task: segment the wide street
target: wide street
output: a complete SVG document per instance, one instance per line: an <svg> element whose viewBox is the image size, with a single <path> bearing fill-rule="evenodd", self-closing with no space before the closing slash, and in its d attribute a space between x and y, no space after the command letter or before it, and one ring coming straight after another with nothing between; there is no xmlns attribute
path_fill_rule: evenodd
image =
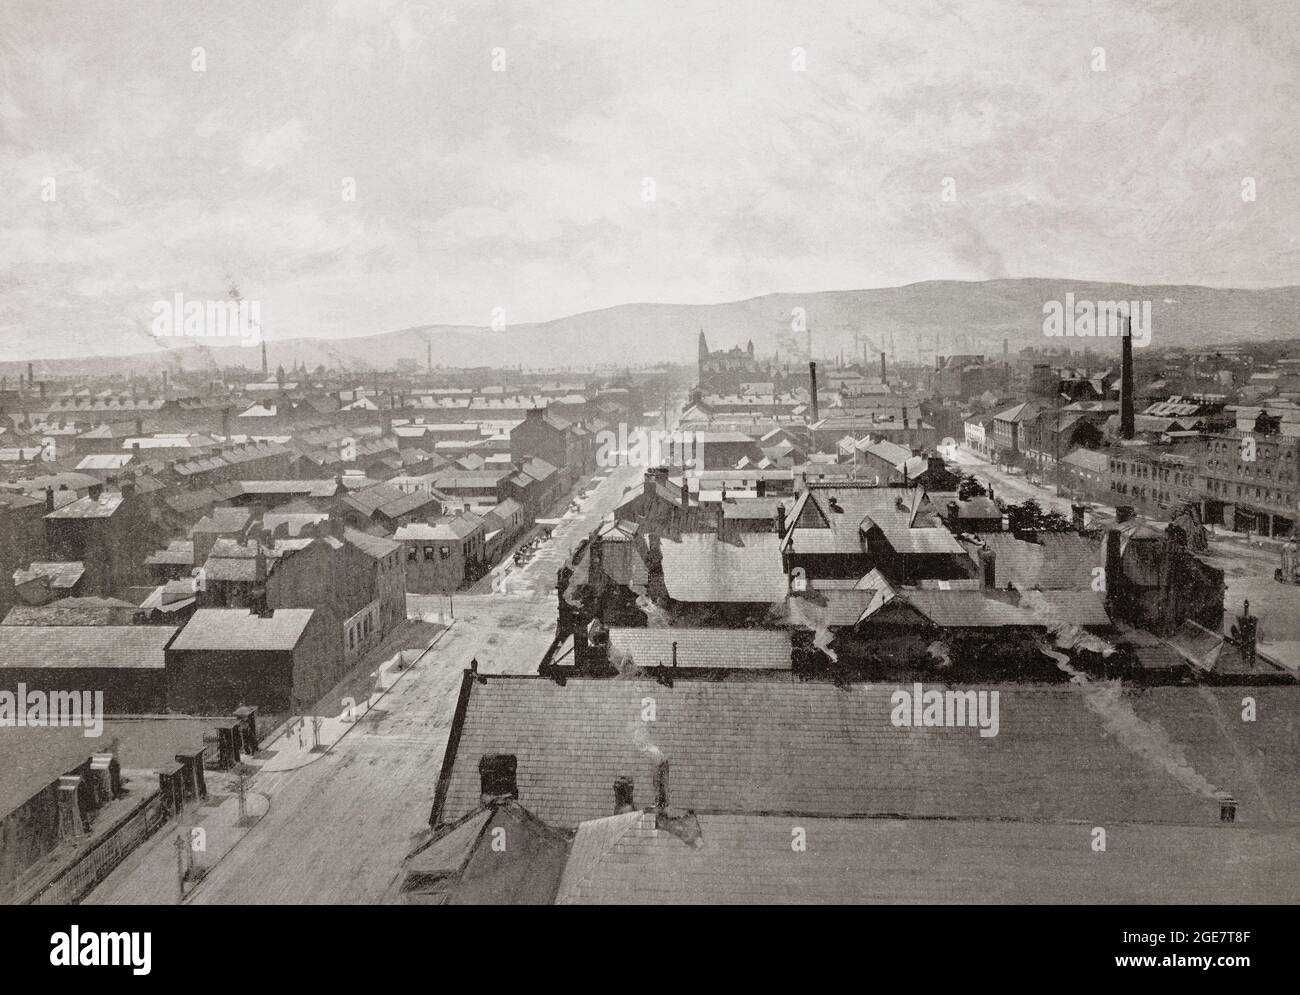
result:
<svg viewBox="0 0 1300 995"><path fill-rule="evenodd" d="M455 595L453 624L328 751L291 770L265 769L252 777L249 790L269 803L262 818L234 845L187 897L189 903L238 904L372 903L381 900L396 877L414 836L426 826L464 671L475 658L485 673L534 673L556 629L555 571L579 541L621 502L623 490L642 476L640 468L622 467L600 475L575 514L570 512L524 568L510 566L503 592ZM174 827L164 827L93 891L87 901L94 903L167 903L176 901ZM450 601L443 597L409 595L408 615L436 621Z"/></svg>

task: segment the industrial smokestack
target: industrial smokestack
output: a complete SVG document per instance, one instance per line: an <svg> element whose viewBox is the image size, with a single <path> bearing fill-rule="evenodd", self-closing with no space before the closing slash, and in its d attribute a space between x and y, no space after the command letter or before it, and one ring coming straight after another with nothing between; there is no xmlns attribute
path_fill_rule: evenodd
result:
<svg viewBox="0 0 1300 995"><path fill-rule="evenodd" d="M266 342L262 340L261 347L261 371L264 378L268 377L268 363Z"/></svg>
<svg viewBox="0 0 1300 995"><path fill-rule="evenodd" d="M814 424L819 421L819 413L816 362L810 361L809 365L810 381L811 409L811 419Z"/></svg>
<svg viewBox="0 0 1300 995"><path fill-rule="evenodd" d="M886 353L882 351L880 354L881 376L881 380L882 384L887 383L886 358Z"/></svg>
<svg viewBox="0 0 1300 995"><path fill-rule="evenodd" d="M1122 354L1120 412L1120 438L1125 439L1133 439L1135 432L1134 407L1134 379L1131 328L1131 317L1126 315L1124 332L1122 338Z"/></svg>
<svg viewBox="0 0 1300 995"><path fill-rule="evenodd" d="M34 383L34 366L32 362L27 363L27 383L29 387Z"/></svg>

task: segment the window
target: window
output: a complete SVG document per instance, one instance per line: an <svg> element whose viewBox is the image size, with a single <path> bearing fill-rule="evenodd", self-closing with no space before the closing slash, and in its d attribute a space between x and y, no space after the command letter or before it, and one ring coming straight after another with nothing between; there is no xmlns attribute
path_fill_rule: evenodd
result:
<svg viewBox="0 0 1300 995"><path fill-rule="evenodd" d="M434 559L434 547L431 545L425 545L423 548L423 560L430 561Z"/></svg>
<svg viewBox="0 0 1300 995"><path fill-rule="evenodd" d="M450 558L451 553L449 546L441 546L439 550L440 555L443 560Z"/></svg>
<svg viewBox="0 0 1300 995"><path fill-rule="evenodd" d="M413 562L417 560L418 556L418 547L414 545L407 546L407 558L408 562Z"/></svg>

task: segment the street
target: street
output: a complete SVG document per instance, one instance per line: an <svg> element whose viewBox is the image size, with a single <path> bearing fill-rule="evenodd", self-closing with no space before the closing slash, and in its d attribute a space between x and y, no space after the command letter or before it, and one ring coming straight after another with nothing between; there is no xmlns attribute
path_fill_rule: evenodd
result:
<svg viewBox="0 0 1300 995"><path fill-rule="evenodd" d="M287 904L372 903L380 901L395 878L415 834L426 827L464 671L475 658L485 673L534 673L556 630L555 571L580 540L621 502L623 490L642 476L640 468L620 467L601 477L576 514L566 517L527 565L517 569L510 560L504 591L454 596L454 623L418 663L401 674L382 697L326 752L291 770L262 769L250 782L250 791L267 801L265 815L225 853L186 900L199 904ZM90 894L87 903L170 903L176 901L174 825L162 829L135 852ZM408 616L434 618L450 604L444 596L408 595Z"/></svg>

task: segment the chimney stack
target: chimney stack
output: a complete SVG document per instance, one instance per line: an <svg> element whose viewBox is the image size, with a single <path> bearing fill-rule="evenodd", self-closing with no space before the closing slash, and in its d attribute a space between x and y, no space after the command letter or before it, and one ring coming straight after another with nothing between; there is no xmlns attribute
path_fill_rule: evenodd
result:
<svg viewBox="0 0 1300 995"><path fill-rule="evenodd" d="M655 764L654 781L655 807L661 812L668 807L669 801L668 787L669 765L668 760L664 759Z"/></svg>
<svg viewBox="0 0 1300 995"><path fill-rule="evenodd" d="M52 487L47 486L45 490L45 506L47 514L54 511L54 491Z"/></svg>
<svg viewBox="0 0 1300 995"><path fill-rule="evenodd" d="M996 554L993 549L985 547L979 550L979 558L982 586L987 589L994 589L996 585Z"/></svg>
<svg viewBox="0 0 1300 995"><path fill-rule="evenodd" d="M1082 534L1085 530L1085 506L1077 504L1071 505L1073 527L1077 533Z"/></svg>
<svg viewBox="0 0 1300 995"><path fill-rule="evenodd" d="M634 794L634 783L632 778L627 776L618 776L614 782L614 814L622 814L635 811Z"/></svg>
<svg viewBox="0 0 1300 995"><path fill-rule="evenodd" d="M786 509L783 503L779 503L776 507L776 528L778 536L783 536L786 530Z"/></svg>
<svg viewBox="0 0 1300 995"><path fill-rule="evenodd" d="M34 365L32 362L28 362L27 367L27 385L30 387L34 382Z"/></svg>
<svg viewBox="0 0 1300 995"><path fill-rule="evenodd" d="M517 759L515 755L503 754L491 754L482 756L479 761L481 793L480 803L484 804L505 798L518 798L517 775Z"/></svg>
<svg viewBox="0 0 1300 995"><path fill-rule="evenodd" d="M1132 439L1135 433L1134 420L1134 381L1131 326L1131 317L1126 315L1124 333L1122 337L1122 355L1120 411L1120 439Z"/></svg>
<svg viewBox="0 0 1300 995"><path fill-rule="evenodd" d="M816 365L815 361L810 361L809 365L810 383L811 420L814 424L820 420L819 415L818 395Z"/></svg>
<svg viewBox="0 0 1300 995"><path fill-rule="evenodd" d="M264 379L268 377L268 369L267 346L264 339L261 343L261 371Z"/></svg>
<svg viewBox="0 0 1300 995"><path fill-rule="evenodd" d="M882 385L883 384L887 383L886 358L886 353L882 351L880 354L881 378Z"/></svg>

